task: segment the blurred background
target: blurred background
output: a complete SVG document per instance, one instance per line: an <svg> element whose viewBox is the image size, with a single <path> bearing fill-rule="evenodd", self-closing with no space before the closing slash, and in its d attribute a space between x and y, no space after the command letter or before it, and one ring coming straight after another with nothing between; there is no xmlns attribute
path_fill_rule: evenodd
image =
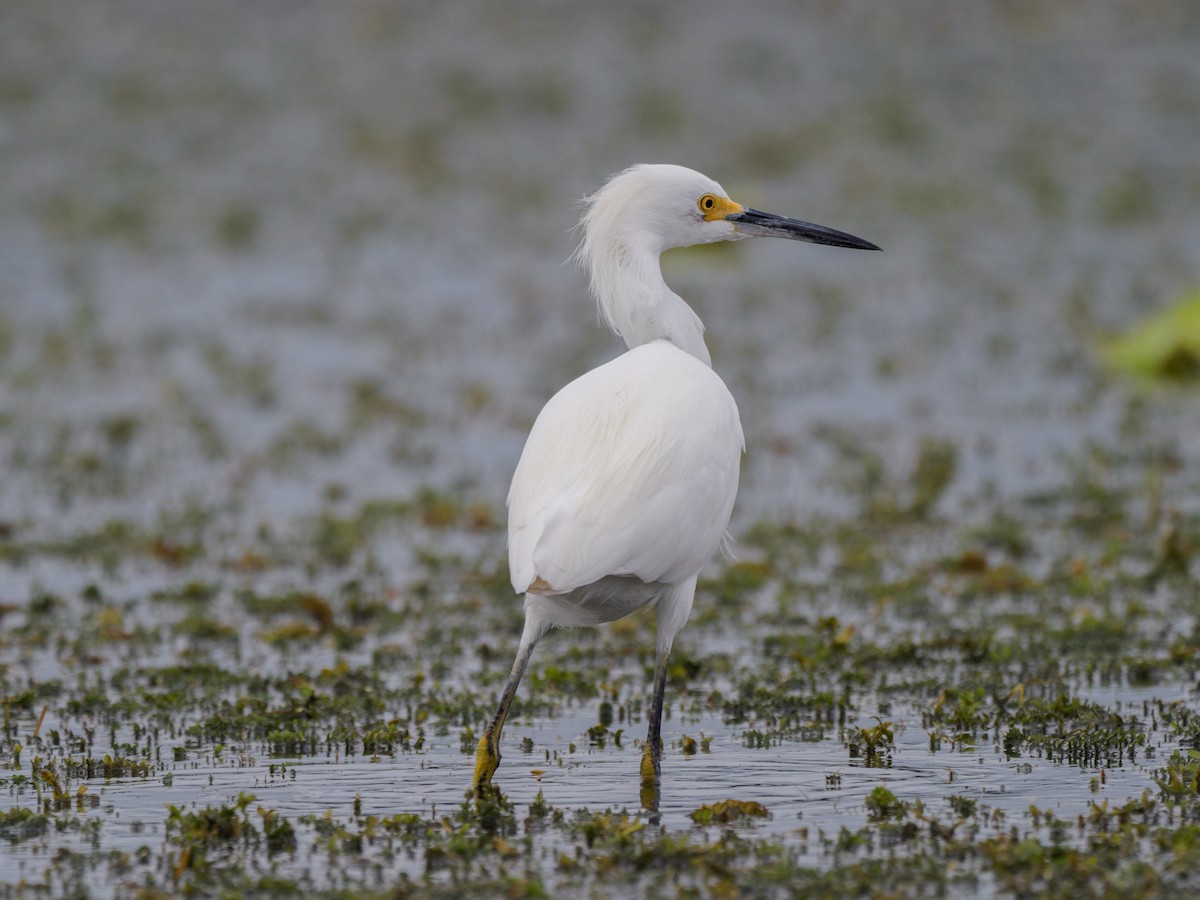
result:
<svg viewBox="0 0 1200 900"><path fill-rule="evenodd" d="M0 13L0 512L7 533L43 538L113 520L149 523L195 505L222 508L230 535L280 527L327 507L433 488L465 494L500 517L508 479L533 416L562 383L623 349L599 324L571 255L578 199L633 162L674 162L704 171L744 203L847 230L883 245L881 256L766 241L672 253L664 262L669 282L706 321L715 366L741 403L749 447L736 523L845 509L848 460L865 454L903 471L931 439L953 449L956 469L944 508L969 513L972 497L1020 495L1062 481L1094 447L1133 444L1195 461L1195 399L1187 390L1151 394L1104 371L1096 343L1183 298L1200 280L1200 6L1179 0L1074 4L1005 0L967 4L846 2L390 3L205 2L6 0ZM60 577L33 565L21 577L43 583Z"/></svg>

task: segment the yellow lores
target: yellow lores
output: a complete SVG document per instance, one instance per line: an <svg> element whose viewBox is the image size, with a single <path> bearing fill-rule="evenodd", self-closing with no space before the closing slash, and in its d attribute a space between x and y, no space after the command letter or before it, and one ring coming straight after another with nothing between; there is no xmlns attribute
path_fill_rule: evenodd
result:
<svg viewBox="0 0 1200 900"><path fill-rule="evenodd" d="M739 204L727 198L718 196L707 192L697 202L697 206L706 222L716 222L725 219L732 215L743 213L746 209Z"/></svg>
<svg viewBox="0 0 1200 900"><path fill-rule="evenodd" d="M857 249L879 249L874 245L845 233L747 208L729 199L718 183L690 169L666 165L639 165L617 175L588 200L577 257L589 272L590 286L603 318L629 347L628 352L569 383L548 402L534 424L517 467L508 496L510 574L514 590L525 597L525 624L516 659L493 719L478 744L473 790L485 792L500 761L500 735L521 677L536 644L551 627L598 625L647 607L655 609L657 628L656 668L641 767L644 803L656 805L660 771L661 719L669 654L675 637L690 615L698 573L724 540L737 491L743 434L735 400L711 367L700 318L663 281L658 258L665 249L763 235Z"/></svg>

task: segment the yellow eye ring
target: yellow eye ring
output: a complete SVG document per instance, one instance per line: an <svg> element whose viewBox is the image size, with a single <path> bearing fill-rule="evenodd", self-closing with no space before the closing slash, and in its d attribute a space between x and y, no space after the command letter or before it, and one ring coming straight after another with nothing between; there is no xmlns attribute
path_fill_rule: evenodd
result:
<svg viewBox="0 0 1200 900"><path fill-rule="evenodd" d="M728 198L710 193L706 193L698 198L696 205L703 219L708 222L716 222L726 219L729 215L741 212L744 208Z"/></svg>

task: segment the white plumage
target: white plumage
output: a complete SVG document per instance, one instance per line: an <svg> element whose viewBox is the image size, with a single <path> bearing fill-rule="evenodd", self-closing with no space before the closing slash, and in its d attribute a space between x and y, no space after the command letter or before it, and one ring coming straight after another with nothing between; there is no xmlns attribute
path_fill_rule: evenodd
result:
<svg viewBox="0 0 1200 900"><path fill-rule="evenodd" d="M668 342L657 341L637 347L570 383L549 401L534 425L515 473L509 495L509 562L514 590L523 594L537 577L548 586L533 593L563 593L583 588L607 576L632 576L643 582L679 583L696 574L720 544L733 508L744 441L735 400L713 370Z"/></svg>
<svg viewBox="0 0 1200 900"><path fill-rule="evenodd" d="M654 603L657 615L656 672L641 770L643 786L658 790L661 715L668 659L673 640L691 612L698 573L722 543L735 500L744 442L736 402L711 367L700 318L663 281L658 257L667 248L764 235L864 249L879 249L845 233L749 209L729 199L719 184L698 173L678 166L642 165L618 174L588 201L577 258L586 268L601 317L627 342L628 352L572 381L547 403L531 430L509 492L509 561L513 590L525 594L525 624L518 654L495 715L477 748L474 790L485 791L499 762L499 737L513 696L536 643L553 626L593 625L614 620Z"/></svg>

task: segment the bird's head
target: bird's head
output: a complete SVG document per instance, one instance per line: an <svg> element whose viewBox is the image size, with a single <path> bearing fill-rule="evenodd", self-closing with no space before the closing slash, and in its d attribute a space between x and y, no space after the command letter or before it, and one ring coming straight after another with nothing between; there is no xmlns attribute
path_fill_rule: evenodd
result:
<svg viewBox="0 0 1200 900"><path fill-rule="evenodd" d="M584 233L579 255L594 260L597 251L620 254L635 246L657 253L671 248L760 236L776 237L846 248L878 250L876 245L843 232L745 207L731 199L718 183L700 173L675 165L643 165L634 166L612 177L603 188L586 200L586 211L580 224Z"/></svg>

